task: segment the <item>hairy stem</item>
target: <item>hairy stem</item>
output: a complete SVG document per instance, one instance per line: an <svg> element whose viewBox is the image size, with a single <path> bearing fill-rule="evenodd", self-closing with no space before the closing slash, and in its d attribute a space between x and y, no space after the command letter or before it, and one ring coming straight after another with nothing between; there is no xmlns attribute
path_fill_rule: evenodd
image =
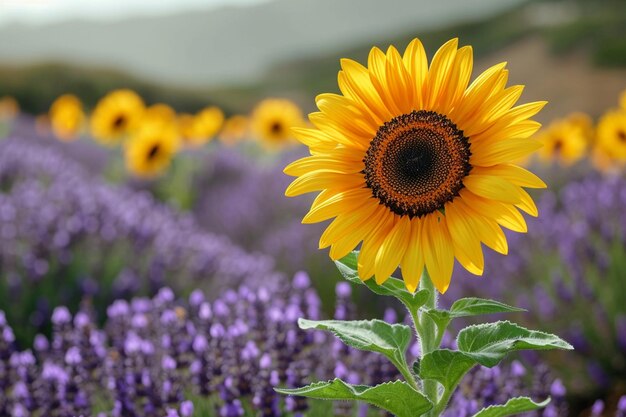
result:
<svg viewBox="0 0 626 417"><path fill-rule="evenodd" d="M417 320L416 328L418 329L420 345L420 357L422 360L424 356L438 348L441 338L436 325L425 312L419 310ZM436 309L437 305L437 292L425 268L420 281L420 290L424 289L429 291L429 296L427 301L424 306L425 309ZM423 380L423 391L425 396L436 406L439 401L438 389L437 382L433 380ZM426 415L429 417L438 417L440 412L434 408Z"/></svg>

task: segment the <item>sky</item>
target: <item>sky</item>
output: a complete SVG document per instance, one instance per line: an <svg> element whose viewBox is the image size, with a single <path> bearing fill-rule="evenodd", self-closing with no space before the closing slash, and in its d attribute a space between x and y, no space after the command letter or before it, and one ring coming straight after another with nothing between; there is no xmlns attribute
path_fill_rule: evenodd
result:
<svg viewBox="0 0 626 417"><path fill-rule="evenodd" d="M41 24L75 18L101 19L117 19L131 16L146 15L156 15L201 8L208 9L226 5L241 6L259 3L269 0L0 0L0 25L16 22L31 24Z"/></svg>

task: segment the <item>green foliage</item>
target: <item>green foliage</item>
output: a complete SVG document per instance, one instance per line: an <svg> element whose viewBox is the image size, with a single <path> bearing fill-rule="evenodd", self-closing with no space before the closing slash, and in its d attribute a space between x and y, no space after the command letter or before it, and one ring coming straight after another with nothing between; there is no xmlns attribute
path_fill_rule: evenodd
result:
<svg viewBox="0 0 626 417"><path fill-rule="evenodd" d="M532 331L507 321L468 326L460 331L457 340L459 350L483 366L492 367L498 364L508 353L519 350L574 349L571 345L554 335L538 331Z"/></svg>
<svg viewBox="0 0 626 417"><path fill-rule="evenodd" d="M305 330L310 329L326 330L331 332L348 346L362 350L381 353L385 356L408 378L409 382L414 383L408 370L405 357L406 352L412 337L411 329L407 325L397 324L389 324L380 320L342 321L338 320L314 321L299 318L298 323L301 329Z"/></svg>
<svg viewBox="0 0 626 417"><path fill-rule="evenodd" d="M374 386L356 385L348 384L338 378L327 382L317 382L301 388L293 389L276 388L276 391L283 394L305 396L305 397L329 400L358 400L363 401L390 412L398 417L415 417L424 414L432 408L432 404L428 399L405 383L400 381L386 383Z"/></svg>
<svg viewBox="0 0 626 417"><path fill-rule="evenodd" d="M354 251L340 260L334 262L344 278L352 283L367 286L373 292L379 295L390 296L394 297L401 301L410 311L416 311L426 303L429 295L428 291L422 290L415 293L410 293L406 288L402 280L391 277L382 285L378 285L372 280L363 281L359 278L357 270L357 262L358 252Z"/></svg>
<svg viewBox="0 0 626 417"><path fill-rule="evenodd" d="M533 402L530 398L524 397L510 399L505 405L496 405L488 407L480 411L472 417L502 417L509 416L524 412L533 411L545 407L550 402L550 398L547 399L540 403Z"/></svg>
<svg viewBox="0 0 626 417"><path fill-rule="evenodd" d="M472 367L476 365L476 361L470 357L461 352L447 349L440 349L429 353L424 356L421 362L420 369L420 377L423 379L431 379L438 382L447 390L452 390L458 385L463 377Z"/></svg>

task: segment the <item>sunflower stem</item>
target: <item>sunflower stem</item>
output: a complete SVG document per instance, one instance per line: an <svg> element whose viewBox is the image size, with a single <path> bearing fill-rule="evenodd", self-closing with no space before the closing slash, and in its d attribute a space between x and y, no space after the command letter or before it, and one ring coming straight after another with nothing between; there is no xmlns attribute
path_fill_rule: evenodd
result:
<svg viewBox="0 0 626 417"><path fill-rule="evenodd" d="M429 295L427 300L422 309L417 312L417 321L415 324L418 333L420 345L420 359L423 359L425 355L433 351L438 348L441 340L436 324L433 321L424 311L437 308L437 292L425 267L419 284L420 290L426 289ZM439 401L437 382L433 380L423 380L423 391L425 396L436 406ZM426 414L429 417L438 417L440 412L433 408L430 412Z"/></svg>

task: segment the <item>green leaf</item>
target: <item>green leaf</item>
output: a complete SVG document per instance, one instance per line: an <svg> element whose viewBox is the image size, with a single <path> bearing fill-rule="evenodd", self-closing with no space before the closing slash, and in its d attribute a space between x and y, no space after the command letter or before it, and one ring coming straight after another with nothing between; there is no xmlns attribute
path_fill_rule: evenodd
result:
<svg viewBox="0 0 626 417"><path fill-rule="evenodd" d="M463 298L454 302L450 310L435 309L431 309L424 311L427 315L436 325L440 331L445 331L451 320L456 318L488 314L514 312L521 312L526 310L515 307L493 300L477 298Z"/></svg>
<svg viewBox="0 0 626 417"><path fill-rule="evenodd" d="M425 304L428 298L429 294L427 290L421 290L414 293L409 292L406 288L403 281L391 276L385 283L379 285L372 279L363 282L359 277L357 272L358 268L357 263L358 251L353 251L342 259L335 261L337 268L345 279L353 283L366 286L374 293L381 295L394 297L398 299L408 308L412 311L416 311Z"/></svg>
<svg viewBox="0 0 626 417"><path fill-rule="evenodd" d="M411 341L412 333L410 327L402 324L392 324L379 320L344 321L336 320L314 321L299 318L298 323L301 329L314 329L330 331L347 345L362 350L381 353L391 360L397 367L401 366L405 366L405 353Z"/></svg>
<svg viewBox="0 0 626 417"><path fill-rule="evenodd" d="M494 300L477 298L463 298L454 302L450 310L450 316L454 318L499 313L522 312L527 310L508 305Z"/></svg>
<svg viewBox="0 0 626 417"><path fill-rule="evenodd" d="M416 417L424 414L432 408L432 404L428 399L405 383L401 381L390 382L374 386L356 385L350 385L339 379L326 382L317 382L301 388L293 389L283 389L275 388L276 391L283 394L303 396L311 398L331 400L358 400L363 401L388 411L398 417Z"/></svg>
<svg viewBox="0 0 626 417"><path fill-rule="evenodd" d="M545 407L550 402L550 398L548 398L544 401L540 403L533 402L529 397L518 397L510 400L504 405L494 405L483 409L472 417L501 417L510 416L519 413L536 410Z"/></svg>
<svg viewBox="0 0 626 417"><path fill-rule="evenodd" d="M521 350L574 349L571 345L555 335L538 331L532 331L507 321L469 326L460 331L457 340L459 350L475 360L482 365L492 367L498 364L509 352Z"/></svg>
<svg viewBox="0 0 626 417"><path fill-rule="evenodd" d="M423 379L430 379L435 380L443 385L446 391L456 387L463 377L471 368L477 364L475 360L461 352L444 349L439 349L424 355L421 363L419 376Z"/></svg>

